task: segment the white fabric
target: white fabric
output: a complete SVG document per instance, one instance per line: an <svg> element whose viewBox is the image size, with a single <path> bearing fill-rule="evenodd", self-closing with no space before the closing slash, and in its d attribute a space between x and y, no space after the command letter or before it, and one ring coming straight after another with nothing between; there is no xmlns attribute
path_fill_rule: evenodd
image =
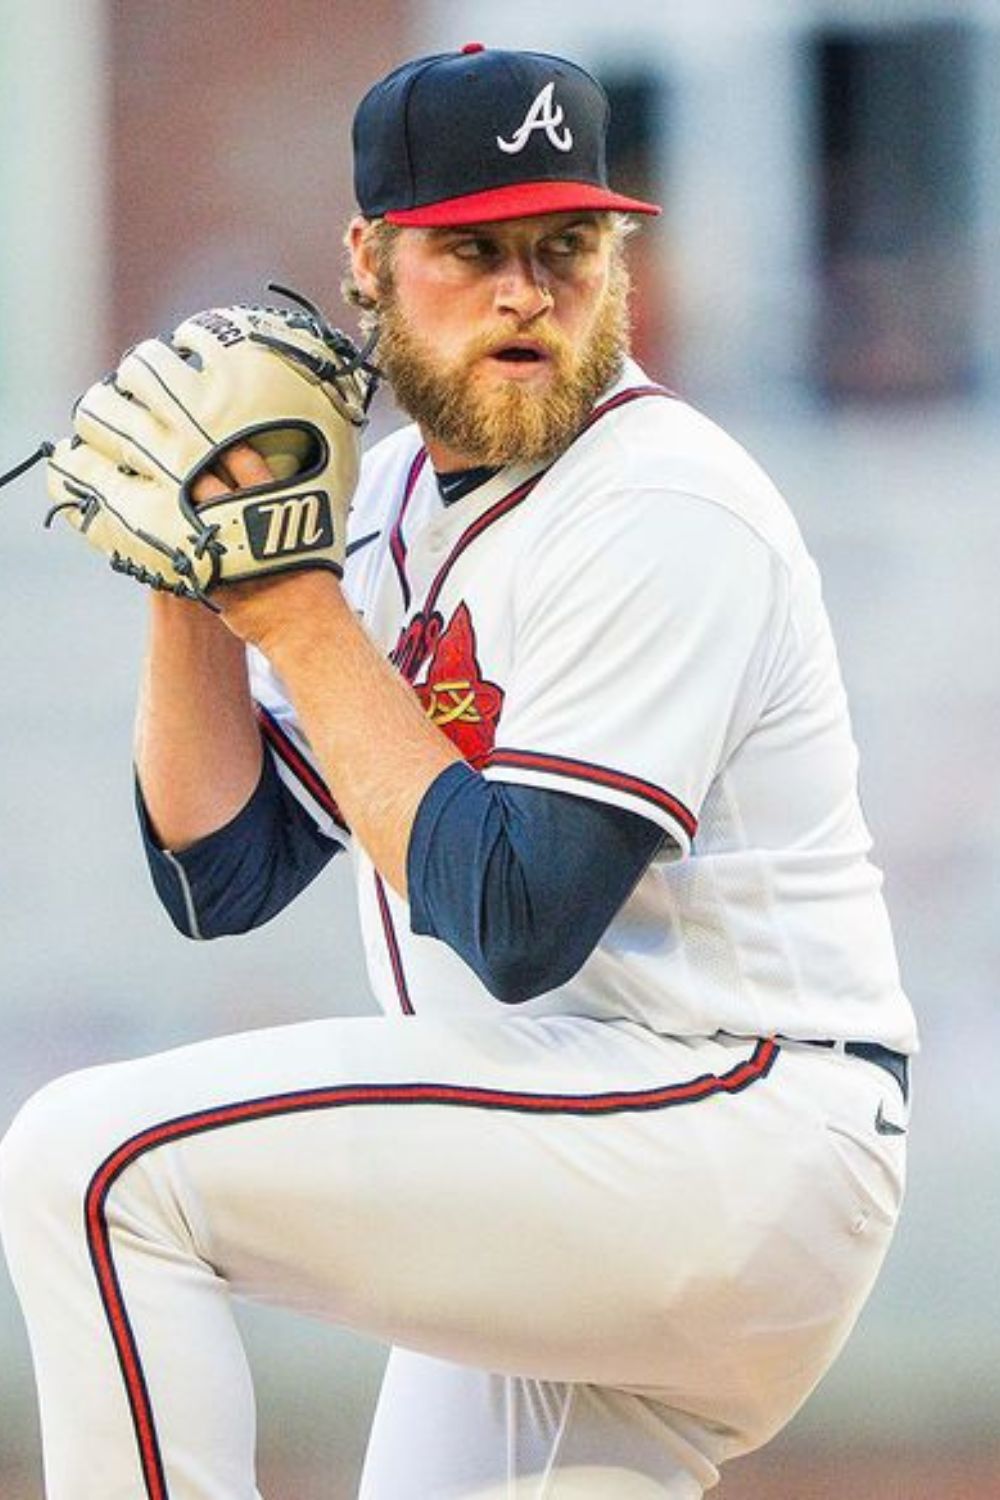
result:
<svg viewBox="0 0 1000 1500"><path fill-rule="evenodd" d="M375 1425L363 1500L692 1500L714 1484L720 1462L765 1440L805 1398L847 1336L887 1249L901 1196L905 1137L877 1134L876 1114L907 1123L898 1088L882 1069L817 1048L782 1048L768 1071L693 1101L598 1115L532 1107L532 1100L655 1091L712 1077L737 1081L755 1051L749 1042L669 1040L632 1024L503 1015L489 1020L336 1019L232 1036L70 1076L44 1089L22 1110L0 1148L0 1226L12 1275L28 1320L43 1415L47 1500L255 1500L252 1391L230 1304L232 1292L350 1325L428 1358L395 1360ZM95 1274L100 1233L107 1233L112 1276L131 1337L167 1488L158 1492L142 1480L136 1433L111 1335L107 1282ZM414 1102L399 1091L429 1085L453 1091L449 1102ZM471 1086L517 1097L517 1109L466 1093ZM127 1160L108 1183L101 1163Z"/></svg>
<svg viewBox="0 0 1000 1500"><path fill-rule="evenodd" d="M912 1015L900 985L893 943L857 793L857 754L817 573L783 498L747 454L717 427L681 401L651 396L611 410L579 438L522 502L474 536L451 567L435 601L438 630L451 635L460 613L471 623L481 695L467 712L465 734L492 741L483 774L616 803L656 821L667 841L590 959L567 985L527 1003L530 1013L627 1017L675 1035L768 1034L877 1041L907 1052L917 1046ZM380 534L348 561L347 589L374 637L389 654L424 608L427 591L459 540L531 475L528 469L507 469L455 505L443 505L430 465L425 463L401 523L409 604L388 542L420 439L407 428L379 444L366 459L351 519L354 539ZM409 1006L424 1015L487 1012L497 1002L443 943L410 933L407 907L390 892L377 893L368 862L359 852L359 900L372 983L384 1008L399 1011L401 967ZM430 654L417 672L417 686L444 681L434 707L462 718L463 694L447 684L455 663ZM264 662L256 662L257 692L289 712ZM469 728L469 716L494 701L503 694L497 722ZM615 393L649 384L639 367L630 364Z"/></svg>

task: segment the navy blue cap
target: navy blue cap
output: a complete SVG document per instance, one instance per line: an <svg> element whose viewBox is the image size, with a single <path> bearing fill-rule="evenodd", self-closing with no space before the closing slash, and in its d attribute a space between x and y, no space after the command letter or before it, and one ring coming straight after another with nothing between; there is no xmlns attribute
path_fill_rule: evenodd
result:
<svg viewBox="0 0 1000 1500"><path fill-rule="evenodd" d="M657 215L660 207L613 192L607 181L606 140L610 106L599 82L574 62L546 54L488 49L472 42L458 52L434 55L407 62L373 86L361 101L354 118L355 190L358 205L364 216L417 227L461 225L557 212L594 210Z"/></svg>

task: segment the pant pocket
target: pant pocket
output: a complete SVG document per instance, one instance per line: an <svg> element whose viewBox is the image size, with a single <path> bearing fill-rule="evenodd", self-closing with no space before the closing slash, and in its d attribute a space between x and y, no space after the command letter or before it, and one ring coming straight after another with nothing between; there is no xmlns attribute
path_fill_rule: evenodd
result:
<svg viewBox="0 0 1000 1500"><path fill-rule="evenodd" d="M894 1226L900 1212L905 1186L905 1145L902 1137L894 1137L884 1142L840 1121L828 1121L825 1127L827 1139L851 1191L855 1218L851 1229L860 1233L873 1217L884 1225Z"/></svg>

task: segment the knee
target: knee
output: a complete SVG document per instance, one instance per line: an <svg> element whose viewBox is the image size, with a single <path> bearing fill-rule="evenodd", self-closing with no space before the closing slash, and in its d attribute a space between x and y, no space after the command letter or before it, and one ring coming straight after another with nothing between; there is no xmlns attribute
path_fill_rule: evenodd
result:
<svg viewBox="0 0 1000 1500"><path fill-rule="evenodd" d="M61 1077L43 1087L22 1106L0 1142L0 1228L6 1245L29 1224L44 1224L52 1213L77 1212L95 1163L87 1160L87 1144L92 1134L94 1119L100 1117L100 1086L93 1077L102 1070L94 1069Z"/></svg>

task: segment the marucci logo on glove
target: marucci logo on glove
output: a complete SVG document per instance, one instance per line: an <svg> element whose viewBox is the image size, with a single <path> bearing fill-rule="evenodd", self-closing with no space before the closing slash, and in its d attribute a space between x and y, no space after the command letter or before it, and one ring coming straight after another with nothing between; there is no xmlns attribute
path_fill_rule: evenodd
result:
<svg viewBox="0 0 1000 1500"><path fill-rule="evenodd" d="M217 338L226 347L245 341L246 334L236 323L217 310L212 309L194 316L191 321L199 326L203 327Z"/></svg>
<svg viewBox="0 0 1000 1500"><path fill-rule="evenodd" d="M331 547L334 541L333 519L328 495L321 490L283 499L263 500L246 506L244 513L247 536L252 554L259 561Z"/></svg>

